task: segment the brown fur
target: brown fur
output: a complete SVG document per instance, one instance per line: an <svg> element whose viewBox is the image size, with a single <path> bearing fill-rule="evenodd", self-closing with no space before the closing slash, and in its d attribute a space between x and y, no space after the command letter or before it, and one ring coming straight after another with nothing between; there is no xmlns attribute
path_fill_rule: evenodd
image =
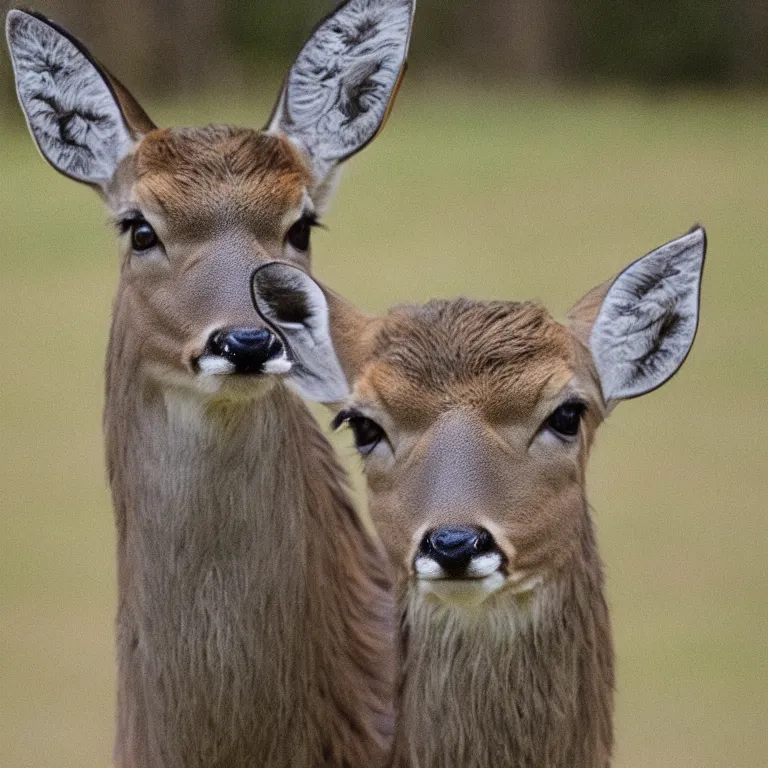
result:
<svg viewBox="0 0 768 768"><path fill-rule="evenodd" d="M149 134L140 145L135 157L137 175L151 196L161 204L165 216L181 227L217 222L224 212L232 219L258 214L255 225L265 227L278 224L286 211L300 203L303 190L311 185L311 173L300 154L286 138L228 126L213 125L203 128L158 130Z"/></svg>
<svg viewBox="0 0 768 768"><path fill-rule="evenodd" d="M139 207L162 239L162 253L131 255L127 245L115 305L107 364L105 426L109 472L118 530L118 726L115 761L123 768L229 768L331 765L368 767L383 764L391 738L395 647L391 583L385 555L363 530L348 498L344 475L308 410L275 379L198 376L193 365L213 328L260 325L249 295L249 279L254 268L265 260L284 259L307 267L309 261L284 249L285 216L300 204L310 179L305 164L284 139L227 127L152 131L120 168L107 194L115 214Z"/></svg>
<svg viewBox="0 0 768 768"><path fill-rule="evenodd" d="M401 674L393 765L417 768L456 766L467 768L607 768L612 746L613 654L601 567L584 489L586 459L595 429L606 414L597 377L587 350L572 330L555 322L539 304L459 300L398 308L376 321L362 316L330 295L333 339L341 350L348 341L346 372L355 387L349 403L382 426L393 448L381 446L365 459L371 512L398 574L401 615ZM439 583L416 579L412 561L424 531L446 524L476 525L490 529L506 558L507 584L485 597L466 582L447 582L465 597L447 598ZM577 442L564 445L541 434L542 424L568 392L577 392L589 405ZM514 584L518 574L541 579L537 587L517 593Z"/></svg>
<svg viewBox="0 0 768 768"><path fill-rule="evenodd" d="M594 563L595 544L590 525L571 568L529 599L513 597L499 592L476 610L461 610L409 589L403 604L403 662L394 766L437 766L538 768L608 766L610 761L613 675L610 632L599 561Z"/></svg>
<svg viewBox="0 0 768 768"><path fill-rule="evenodd" d="M526 411L536 402L544 385L569 358L570 351L567 333L551 321L545 309L534 303L490 302L483 304L459 299L454 301L433 301L422 307L402 307L391 311L375 339L371 357L377 365L366 372L365 381L375 389L389 410L400 419L435 417L449 405L458 405L480 408L490 421L507 418L510 410ZM510 391L516 392L514 399L508 396ZM418 404L415 413L411 414L414 404Z"/></svg>

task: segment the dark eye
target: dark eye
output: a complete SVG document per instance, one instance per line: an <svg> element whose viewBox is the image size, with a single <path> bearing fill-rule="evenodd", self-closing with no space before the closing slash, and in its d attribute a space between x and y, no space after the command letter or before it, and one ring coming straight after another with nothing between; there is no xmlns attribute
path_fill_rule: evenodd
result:
<svg viewBox="0 0 768 768"><path fill-rule="evenodd" d="M136 219L130 223L131 241L132 247L135 252L144 252L157 245L158 239L154 230L146 220L142 219Z"/></svg>
<svg viewBox="0 0 768 768"><path fill-rule="evenodd" d="M382 428L372 420L355 411L341 411L332 422L332 428L336 429L342 424L346 424L352 429L356 447L361 454L366 455L370 453L378 445L381 440L386 438L386 435Z"/></svg>
<svg viewBox="0 0 768 768"><path fill-rule="evenodd" d="M313 214L309 214L303 216L291 226L287 233L286 238L287 242L293 247L298 250L304 252L308 251L310 246L310 236L312 228L317 225L317 220Z"/></svg>
<svg viewBox="0 0 768 768"><path fill-rule="evenodd" d="M579 401L567 401L558 407L549 417L546 422L546 426L554 432L561 436L570 437L577 435L582 417L586 407L584 403Z"/></svg>

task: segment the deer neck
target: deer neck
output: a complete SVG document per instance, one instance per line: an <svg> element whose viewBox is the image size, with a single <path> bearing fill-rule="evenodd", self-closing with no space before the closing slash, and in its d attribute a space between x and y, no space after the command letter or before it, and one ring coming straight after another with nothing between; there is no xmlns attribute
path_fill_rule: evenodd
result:
<svg viewBox="0 0 768 768"><path fill-rule="evenodd" d="M278 766L326 764L377 765L383 758L392 721L391 704L394 647L391 596L386 561L362 529L346 494L343 475L308 410L279 383L257 400L207 402L192 394L165 388L138 373L117 375L108 365L105 425L109 473L116 515L118 571L118 764L128 766Z"/></svg>
<svg viewBox="0 0 768 768"><path fill-rule="evenodd" d="M489 597L478 611L448 605L434 595L410 587L403 602L402 671L394 765L415 768L435 768L446 765L480 768L511 766L518 768L606 768L610 763L612 740L613 652L601 567L595 548L591 524L588 519L581 551L570 567L529 594L514 596L501 591Z"/></svg>

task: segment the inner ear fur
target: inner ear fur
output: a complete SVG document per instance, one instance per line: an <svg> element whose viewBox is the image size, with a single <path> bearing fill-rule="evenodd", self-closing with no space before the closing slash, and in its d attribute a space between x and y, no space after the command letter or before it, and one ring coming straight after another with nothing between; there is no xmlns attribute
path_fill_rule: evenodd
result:
<svg viewBox="0 0 768 768"><path fill-rule="evenodd" d="M684 235L668 242L629 265L613 279L592 289L568 313L569 324L574 335L590 352L597 370L605 401L610 404L647 393L659 387L675 374L685 360L694 341L698 325L701 280L706 253L706 233L699 224Z"/></svg>
<svg viewBox="0 0 768 768"><path fill-rule="evenodd" d="M255 309L264 322L282 338L291 365L286 377L286 384L303 397L318 402L331 404L342 403L348 395L363 363L371 340L371 318L358 310L349 302L325 288L299 267L282 262L274 261L255 268L251 280L252 297Z"/></svg>
<svg viewBox="0 0 768 768"><path fill-rule="evenodd" d="M7 16L6 31L13 64L17 93L31 133L44 158L57 170L71 178L103 189L121 161L140 137L155 127L145 112L118 79L109 73L80 41L65 29L41 14L12 9Z"/></svg>
<svg viewBox="0 0 768 768"><path fill-rule="evenodd" d="M311 160L318 186L322 185L330 172L338 165L365 147L380 131L387 119L404 74L416 0L346 0L319 23L299 53L287 74L283 88L267 127L269 132L282 132L301 146Z"/></svg>

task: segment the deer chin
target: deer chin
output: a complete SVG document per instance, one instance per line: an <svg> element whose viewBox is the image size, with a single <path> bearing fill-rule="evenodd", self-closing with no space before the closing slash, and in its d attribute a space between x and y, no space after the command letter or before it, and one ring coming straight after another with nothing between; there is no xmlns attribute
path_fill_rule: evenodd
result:
<svg viewBox="0 0 768 768"><path fill-rule="evenodd" d="M455 606L466 610L476 608L504 587L507 582L507 578L500 569L483 578L415 578L415 589L420 596L431 598L436 598L442 603Z"/></svg>
<svg viewBox="0 0 768 768"><path fill-rule="evenodd" d="M519 569L510 571L508 578L508 588L515 594L522 595L531 593L537 590L545 581L545 573L541 572L535 572Z"/></svg>
<svg viewBox="0 0 768 768"><path fill-rule="evenodd" d="M429 558L418 558L414 564L415 576L413 580L415 590L419 595L435 597L443 603L466 609L476 608L492 596L502 592L514 598L518 604L525 606L545 581L544 573L533 573L521 570L508 570L501 565L485 575L467 575L460 578L452 577L446 573L438 574L435 567L442 569L437 563L431 564L420 562ZM491 565L490 561L478 565ZM481 569L476 565L476 571Z"/></svg>
<svg viewBox="0 0 768 768"><path fill-rule="evenodd" d="M181 395L186 399L190 398L204 401L212 399L221 400L251 401L259 399L267 394L278 381L280 368L273 372L265 369L264 373L240 373L230 369L231 364L222 358L214 359L205 359L215 357L206 355L189 368L184 369L156 361L144 364L142 373L157 387L164 391Z"/></svg>

